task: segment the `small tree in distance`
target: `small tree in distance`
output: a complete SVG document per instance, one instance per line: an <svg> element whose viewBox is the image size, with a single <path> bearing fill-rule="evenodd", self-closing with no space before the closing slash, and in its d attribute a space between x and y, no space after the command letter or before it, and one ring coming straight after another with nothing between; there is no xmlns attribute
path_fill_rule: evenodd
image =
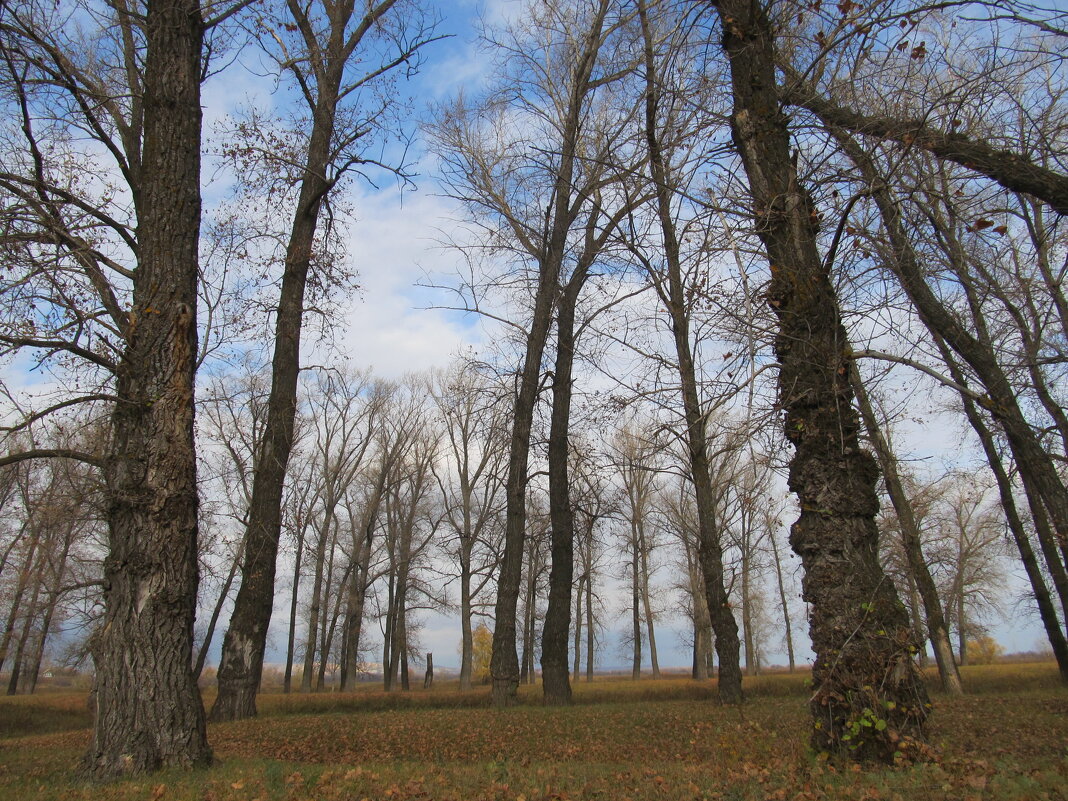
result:
<svg viewBox="0 0 1068 801"><path fill-rule="evenodd" d="M490 666L492 650L493 636L492 630L484 622L480 622L472 632L473 645L472 664L472 679L479 684L487 684L490 679Z"/></svg>
<svg viewBox="0 0 1068 801"><path fill-rule="evenodd" d="M999 642L989 635L983 635L967 641L967 652L970 664L991 664L999 660L1004 652L1004 648Z"/></svg>

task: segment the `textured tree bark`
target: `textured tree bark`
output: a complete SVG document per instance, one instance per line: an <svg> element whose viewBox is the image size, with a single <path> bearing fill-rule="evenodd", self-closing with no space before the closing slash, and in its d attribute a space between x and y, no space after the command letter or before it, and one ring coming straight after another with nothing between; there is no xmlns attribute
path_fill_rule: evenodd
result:
<svg viewBox="0 0 1068 801"><path fill-rule="evenodd" d="M929 701L911 654L915 651L908 616L878 561L876 463L859 446L857 417L849 384L849 350L828 270L822 263L816 244L817 213L808 194L800 187L791 157L788 128L777 98L773 33L762 4L751 0L721 0L717 6L733 86L732 136L748 176L758 234L768 255L772 277L767 296L780 324L775 343L779 364L779 403L785 414L785 434L795 447L788 483L797 496L802 513L791 529L791 543L804 565L803 597L811 604L810 633L814 652L811 743L816 750L863 761L893 762L898 754L911 758L923 754Z"/></svg>
<svg viewBox="0 0 1068 801"><path fill-rule="evenodd" d="M207 743L203 705L191 670L194 616L198 582L197 507L193 391L197 338L196 316L200 209L200 85L203 24L198 0L160 0L147 5L142 163L134 197L137 213L138 264L126 347L119 370L105 478L108 494L109 551L104 563L104 616L91 644L96 671L95 714L91 743L82 763L86 772L96 778L210 763L212 755Z"/></svg>
<svg viewBox="0 0 1068 801"><path fill-rule="evenodd" d="M652 42L645 11L645 3L639 5L643 26L647 80L645 122L645 133L649 151L650 174L655 186L658 213L668 271L668 286L657 285L657 290L669 313L677 356L687 434L686 441L697 503L700 564L702 569L709 613L716 636L716 647L719 657L718 693L721 703L736 704L743 700L738 629L727 595L719 530L715 523L714 496L709 465L706 417L701 408L682 277L679 243L671 212L670 179L658 136L657 114L658 98Z"/></svg>
<svg viewBox="0 0 1068 801"><path fill-rule="evenodd" d="M949 695L960 695L964 693L960 675L954 660L941 600L923 552L919 526L911 503L905 491L897 469L897 461L879 425L855 362L849 371L869 439L879 461L887 491L898 517L910 575L922 600L927 626L927 636L931 641L943 688Z"/></svg>

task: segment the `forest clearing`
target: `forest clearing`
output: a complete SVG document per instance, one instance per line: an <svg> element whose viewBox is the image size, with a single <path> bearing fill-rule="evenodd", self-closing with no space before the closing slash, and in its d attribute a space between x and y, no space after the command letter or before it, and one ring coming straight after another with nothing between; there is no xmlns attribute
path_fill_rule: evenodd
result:
<svg viewBox="0 0 1068 801"><path fill-rule="evenodd" d="M0 0L0 685L11 698L0 703L0 799L565 799L1065 799L1068 779L1068 4L1035 0L235 0Z"/></svg>
<svg viewBox="0 0 1068 801"><path fill-rule="evenodd" d="M854 764L835 765L812 756L805 737L807 671L746 678L747 705L727 708L716 703L714 683L675 678L634 682L610 678L575 685L575 705L562 709L542 706L540 688L523 686L520 706L502 710L492 708L488 687L462 694L445 682L431 690L388 694L380 690L308 695L263 694L258 718L213 726L208 731L218 761L210 770L167 772L100 785L81 782L71 772L90 737L84 694L48 694L0 699L0 797L7 799L108 799L286 801L346 799L544 801L570 799L778 799L1031 800L1068 798L1068 703L1052 663L967 666L961 670L969 694L953 698L931 689L934 704L930 740L938 754L929 762L906 767L863 769Z"/></svg>

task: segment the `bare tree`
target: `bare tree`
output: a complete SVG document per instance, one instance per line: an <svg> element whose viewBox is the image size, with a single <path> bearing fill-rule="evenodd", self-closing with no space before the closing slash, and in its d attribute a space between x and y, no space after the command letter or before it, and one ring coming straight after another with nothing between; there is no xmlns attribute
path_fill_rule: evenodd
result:
<svg viewBox="0 0 1068 801"><path fill-rule="evenodd" d="M397 68L415 69L419 49L430 40L430 31L413 3L383 0L358 6L353 0L323 0L311 4L288 0L279 19L259 18L260 36L282 73L290 73L306 106L305 152L292 163L286 154L275 154L267 132L254 130L248 143L236 150L239 156L275 167L281 162L284 175L299 165L293 178L299 187L286 250L274 336L274 356L266 428L258 445L241 584L224 643L219 672L219 692L210 714L213 720L236 720L253 716L274 596L275 567L281 530L281 504L286 470L292 446L299 368L299 350L306 292L321 211L329 202L329 195L348 172L376 163L367 142L381 125L390 105L388 93L367 101L374 83ZM239 130L253 132L251 125Z"/></svg>
<svg viewBox="0 0 1068 801"><path fill-rule="evenodd" d="M883 433L858 368L854 364L851 377L869 440L880 464L886 488L897 517L910 583L914 584L923 603L923 616L927 624L926 638L931 641L943 689L950 694L959 695L963 693L960 675L954 662L942 602L923 551L920 527L911 501L907 494L899 472L898 463L887 437ZM913 607L914 619L919 620L920 609Z"/></svg>
<svg viewBox="0 0 1068 801"><path fill-rule="evenodd" d="M433 377L433 395L439 416L444 425L445 457L433 466L444 501L447 522L455 538L455 545L448 546L459 566L461 643L460 690L466 691L472 688L473 664L473 619L483 591L493 580L500 556L501 514L503 510L503 471L506 436L506 398L468 364L457 362L447 370Z"/></svg>
<svg viewBox="0 0 1068 801"><path fill-rule="evenodd" d="M332 587L334 557L340 529L339 508L349 487L363 468L374 437L387 388L372 385L369 375L329 370L319 373L309 401L309 425L315 431L311 457L317 463L321 488L317 494L319 503L313 510L315 545L313 564L314 573L305 646L301 692L310 692L318 653L319 676L323 675L329 655L330 627L329 600L337 598L339 607L341 595Z"/></svg>
<svg viewBox="0 0 1068 801"><path fill-rule="evenodd" d="M805 566L804 595L811 605L810 634L817 657L813 670L812 741L814 748L863 760L890 761L924 738L928 706L927 693L911 660L911 630L906 612L878 562L876 462L859 447L857 417L849 384L849 348L827 266L819 253L816 236L819 216L809 194L800 183L790 151L790 131L778 104L774 31L765 7L743 0L721 1L717 7L734 95L732 136L748 178L757 230L773 272L767 298L778 319L779 403L785 414L785 434L796 450L790 464L790 486L799 498L800 516L792 528L791 542ZM883 726L855 740L851 728L867 710L886 710Z"/></svg>
<svg viewBox="0 0 1068 801"><path fill-rule="evenodd" d="M503 32L495 45L502 58L499 89L477 108L460 103L443 111L433 134L444 159L446 184L487 236L487 243L510 254L525 272L519 284L530 293L530 324L519 324L524 352L516 393L506 486L506 530L496 603L492 673L495 703L503 706L514 702L521 672L516 646L516 614L521 585L530 440L545 348L566 266L577 263L573 239L585 236L583 220L596 227L602 215L595 210L604 168L594 157L606 142L587 142L594 104L617 78L598 63L603 45L621 26L621 11L613 0L582 0L576 3L533 4L523 22ZM556 660L566 683L566 630L563 635L565 656ZM570 560L558 562L565 573L570 570ZM556 585L571 587L570 575ZM483 310L477 297L470 300L476 309ZM559 609L568 616L570 603Z"/></svg>
<svg viewBox="0 0 1068 801"><path fill-rule="evenodd" d="M700 280L700 265L693 267L684 274L683 251L679 231L676 194L684 195L691 190L685 183L695 175L695 164L685 162L687 155L678 137L683 130L692 136L701 121L692 119L693 105L682 97L673 84L680 70L679 62L693 56L692 42L678 39L677 32L688 28L678 20L651 17L644 1L638 3L642 24L646 83L644 133L649 153L648 168L656 199L656 217L661 232L662 256L655 260L635 250L671 320L684 411L690 475L694 484L697 505L703 585L708 596L706 603L716 634L716 646L719 656L719 698L724 703L741 703L742 695L737 624L730 609L723 567L723 546L714 527L713 490L708 459L707 411L702 408L691 334L691 314L696 295L694 283ZM658 40L654 24L659 21L668 32L666 41ZM677 90L672 96L669 87Z"/></svg>
<svg viewBox="0 0 1068 801"><path fill-rule="evenodd" d="M999 558L1003 554L1004 516L999 508L989 500L992 487L976 481L974 473L956 473L943 477L932 514L935 530L931 557L943 570L942 594L946 601L948 622L957 632L959 664L967 664L966 642L983 634L982 620L986 613L998 608L1000 591L1004 580Z"/></svg>
<svg viewBox="0 0 1068 801"><path fill-rule="evenodd" d="M97 683L93 737L84 762L85 771L98 777L210 762L201 700L190 667L197 584L197 506L193 421L193 376L199 358L197 322L200 213L200 84L205 71L203 38L221 18L205 19L197 0L165 0L135 10L120 0L83 15L37 3L5 4L2 15L4 87L19 116L21 141L2 180L5 212L21 232L16 262L23 277L7 295L12 310L40 295L48 310L37 327L5 324L0 340L9 347L35 350L47 360L61 354L102 372L96 397L114 400L110 443L104 460L73 452L9 455L5 461L38 455L75 457L103 468L108 494L109 555L105 563L105 614L92 643ZM69 124L93 140L88 158L69 160L107 177L78 186L53 158L75 155L62 140ZM222 5L215 10L224 18L235 10Z"/></svg>

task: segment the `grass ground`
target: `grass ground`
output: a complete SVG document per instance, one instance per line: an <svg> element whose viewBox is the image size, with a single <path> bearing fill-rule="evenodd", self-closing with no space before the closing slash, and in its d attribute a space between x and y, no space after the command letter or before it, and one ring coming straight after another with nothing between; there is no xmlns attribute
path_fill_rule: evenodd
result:
<svg viewBox="0 0 1068 801"><path fill-rule="evenodd" d="M100 786L81 783L72 772L88 741L85 695L48 695L0 699L0 799L16 801L55 800L338 801L349 800L563 801L567 799L695 799L811 801L822 799L949 801L1068 799L1068 693L1059 686L1054 665L1011 665L965 668L966 698L937 697L930 736L941 754L936 762L906 768L861 770L815 760L806 748L805 675L774 675L745 680L750 701L738 709L716 706L713 684L679 679L637 682L606 680L576 686L576 705L562 710L539 705L540 688L524 688L522 706L502 711L491 709L485 690L463 695L448 686L391 696L370 688L350 695L261 695L259 719L208 728L218 762L212 769L190 772L174 771Z"/></svg>

